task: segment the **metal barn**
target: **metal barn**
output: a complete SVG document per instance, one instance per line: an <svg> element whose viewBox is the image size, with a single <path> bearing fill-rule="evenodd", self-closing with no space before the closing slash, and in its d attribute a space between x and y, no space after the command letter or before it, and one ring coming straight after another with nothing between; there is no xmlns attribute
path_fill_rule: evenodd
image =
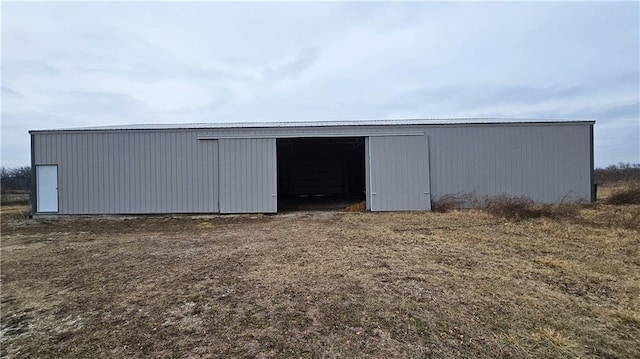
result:
<svg viewBox="0 0 640 359"><path fill-rule="evenodd" d="M345 198L356 201L366 201L366 207L373 211L430 210L432 202L446 195L469 194L480 196L525 196L539 202L593 201L594 197L593 170L593 121L528 121L506 122L484 119L480 120L429 120L155 125L138 125L31 131L31 157L34 181L32 197L33 214L259 213L274 213L287 204L323 198Z"/></svg>

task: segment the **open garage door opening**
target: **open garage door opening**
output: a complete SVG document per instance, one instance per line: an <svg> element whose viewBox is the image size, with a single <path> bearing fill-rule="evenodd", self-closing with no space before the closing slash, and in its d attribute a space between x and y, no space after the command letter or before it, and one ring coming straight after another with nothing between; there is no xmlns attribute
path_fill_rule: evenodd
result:
<svg viewBox="0 0 640 359"><path fill-rule="evenodd" d="M348 207L365 201L365 137L324 137L322 138L289 138L277 139L278 191L278 211L309 210L329 210L344 209Z"/></svg>

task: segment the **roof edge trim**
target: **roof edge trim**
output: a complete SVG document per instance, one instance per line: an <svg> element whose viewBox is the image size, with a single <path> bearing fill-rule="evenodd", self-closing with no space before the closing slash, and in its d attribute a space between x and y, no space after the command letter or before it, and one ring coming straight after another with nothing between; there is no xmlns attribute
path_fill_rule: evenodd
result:
<svg viewBox="0 0 640 359"><path fill-rule="evenodd" d="M164 130L211 130L234 129L276 129L305 127L314 128L339 127L384 126L462 126L485 125L552 125L595 124L596 120L579 119L511 119L489 118L471 118L467 119L432 119L382 120L338 121L279 122L256 122L202 123L152 124L140 124L105 126L68 128L33 130L28 133L57 132L77 132L120 131L138 131L145 130L149 131Z"/></svg>

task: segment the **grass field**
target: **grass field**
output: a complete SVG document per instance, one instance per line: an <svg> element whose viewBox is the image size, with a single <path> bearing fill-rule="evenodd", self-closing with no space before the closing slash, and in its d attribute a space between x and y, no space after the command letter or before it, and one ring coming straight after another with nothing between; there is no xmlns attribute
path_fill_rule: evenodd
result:
<svg viewBox="0 0 640 359"><path fill-rule="evenodd" d="M573 358L577 357L640 358L640 205L612 205L598 204L573 206L566 216L512 221L477 210L455 210L444 213L301 212L272 216L155 216L37 220L23 219L25 207L2 207L1 274L1 357L107 357L240 357L379 358L400 357ZM612 189L600 188L601 194L608 195Z"/></svg>

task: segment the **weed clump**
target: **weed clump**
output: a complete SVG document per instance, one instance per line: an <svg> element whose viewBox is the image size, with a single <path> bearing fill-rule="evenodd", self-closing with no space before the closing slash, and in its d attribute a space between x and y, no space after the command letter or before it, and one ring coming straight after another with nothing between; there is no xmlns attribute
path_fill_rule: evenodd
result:
<svg viewBox="0 0 640 359"><path fill-rule="evenodd" d="M640 185L635 185L618 190L611 195L606 201L607 204L615 205L619 205L640 204Z"/></svg>
<svg viewBox="0 0 640 359"><path fill-rule="evenodd" d="M366 207L366 202L364 201L357 203L349 206L345 208L345 211L350 212L364 212L367 210Z"/></svg>
<svg viewBox="0 0 640 359"><path fill-rule="evenodd" d="M567 204L540 204L527 197L512 197L505 195L494 197L479 196L472 193L465 194L445 195L436 201L432 202L432 211L444 213L454 209L463 208L477 208L482 210L491 215L513 221L520 221L543 217L553 219L568 218L575 217L578 213L578 206Z"/></svg>
<svg viewBox="0 0 640 359"><path fill-rule="evenodd" d="M431 210L435 212L444 213L457 208L461 208L464 204L464 200L458 195L446 195L437 200L432 202Z"/></svg>
<svg viewBox="0 0 640 359"><path fill-rule="evenodd" d="M487 199L485 208L486 212L492 215L513 221L521 221L525 220L546 217L544 218L556 219L574 217L579 212L576 206L564 204L555 205L551 204L537 204L529 198L525 197L515 197L501 196Z"/></svg>

